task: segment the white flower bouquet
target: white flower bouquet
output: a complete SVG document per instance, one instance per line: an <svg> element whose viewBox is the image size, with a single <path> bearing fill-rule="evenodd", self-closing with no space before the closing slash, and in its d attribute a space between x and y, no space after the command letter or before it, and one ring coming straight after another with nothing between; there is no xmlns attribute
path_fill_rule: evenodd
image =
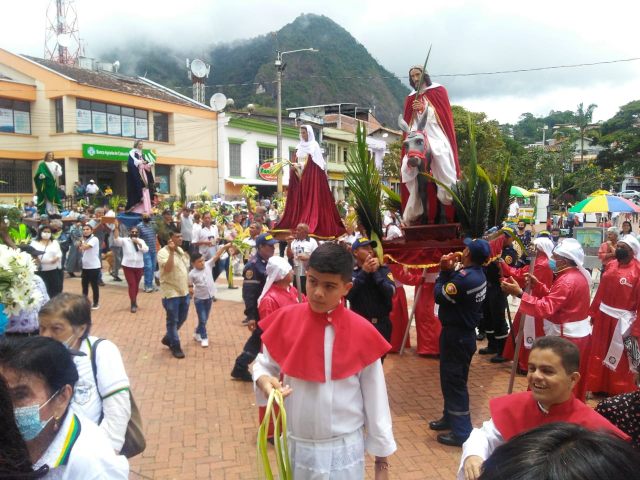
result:
<svg viewBox="0 0 640 480"><path fill-rule="evenodd" d="M33 276L35 276L36 266L32 259L31 255L25 252L7 247L6 245L0 244L0 302L4 307L4 314L9 315L13 315L23 311L28 311L34 309L42 300L40 292L34 288Z"/></svg>

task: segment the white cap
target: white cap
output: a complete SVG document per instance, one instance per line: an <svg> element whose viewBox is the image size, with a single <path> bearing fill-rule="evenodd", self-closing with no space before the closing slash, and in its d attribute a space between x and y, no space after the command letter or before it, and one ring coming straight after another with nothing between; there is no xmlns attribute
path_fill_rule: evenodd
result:
<svg viewBox="0 0 640 480"><path fill-rule="evenodd" d="M553 253L557 255L571 260L575 262L578 268L585 277L590 285L592 281L591 276L587 270L583 266L585 256L584 251L580 243L575 238L567 238L554 249Z"/></svg>
<svg viewBox="0 0 640 480"><path fill-rule="evenodd" d="M95 183L93 179L92 179L88 182L91 183Z"/></svg>
<svg viewBox="0 0 640 480"><path fill-rule="evenodd" d="M266 282L258 301L258 306L262 299L274 283L285 278L292 268L288 261L284 258L279 256L272 256L268 261L266 268L267 276Z"/></svg>
<svg viewBox="0 0 640 480"><path fill-rule="evenodd" d="M554 245L552 240L548 238L544 237L540 237L533 240L533 242L537 250L545 253L548 258L551 258L554 249Z"/></svg>

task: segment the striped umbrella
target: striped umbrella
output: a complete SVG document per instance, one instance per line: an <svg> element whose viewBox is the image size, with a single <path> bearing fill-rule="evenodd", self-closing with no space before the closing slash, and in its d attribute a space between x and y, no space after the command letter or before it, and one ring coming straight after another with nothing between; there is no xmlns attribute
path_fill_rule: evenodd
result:
<svg viewBox="0 0 640 480"><path fill-rule="evenodd" d="M535 195L534 194L521 187L513 185L510 189L510 194L511 196L522 197L529 197L533 195Z"/></svg>
<svg viewBox="0 0 640 480"><path fill-rule="evenodd" d="M588 197L571 208L569 211L573 213L592 213L615 212L640 212L640 207L636 205L632 202L624 198L612 195L598 195Z"/></svg>

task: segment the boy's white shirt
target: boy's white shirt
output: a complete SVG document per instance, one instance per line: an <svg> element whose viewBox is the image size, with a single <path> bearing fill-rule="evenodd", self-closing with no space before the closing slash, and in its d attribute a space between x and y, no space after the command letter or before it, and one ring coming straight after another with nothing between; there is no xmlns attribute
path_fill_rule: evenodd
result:
<svg viewBox="0 0 640 480"><path fill-rule="evenodd" d="M483 423L482 427L473 429L469 437L463 445L463 450L457 476L457 480L464 480L464 461L470 456L478 456L485 460L490 456L497 447L505 443L504 439L496 427L491 418Z"/></svg>
<svg viewBox="0 0 640 480"><path fill-rule="evenodd" d="M354 432L364 426L366 432L365 443L365 450L374 456L385 457L390 455L397 449L392 430L392 423L384 374L380 359L354 375L340 380L329 380L323 383L306 381L285 375L283 384L291 386L292 392L285 400L289 434L307 441L322 440L338 437ZM267 347L263 345L263 350L253 366L253 376L254 382L263 375L279 378L280 366L269 355ZM333 326L329 325L325 329L324 344L325 378L331 379L332 355L335 333ZM255 388L258 406L266 406L266 398L261 390Z"/></svg>

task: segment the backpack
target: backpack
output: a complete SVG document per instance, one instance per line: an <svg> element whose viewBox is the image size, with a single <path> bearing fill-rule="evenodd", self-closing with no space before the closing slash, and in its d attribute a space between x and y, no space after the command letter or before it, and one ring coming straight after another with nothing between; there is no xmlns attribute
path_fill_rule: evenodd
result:
<svg viewBox="0 0 640 480"><path fill-rule="evenodd" d="M130 389L129 390L131 405L131 416L126 430L124 443L120 453L126 457L131 458L143 452L146 447L146 442L143 431L141 415ZM90 356L92 369L97 391L101 399L103 398L99 391L97 376L97 346L105 339L98 339L92 345L89 341L90 347ZM102 421L102 413L101 415L100 422Z"/></svg>

